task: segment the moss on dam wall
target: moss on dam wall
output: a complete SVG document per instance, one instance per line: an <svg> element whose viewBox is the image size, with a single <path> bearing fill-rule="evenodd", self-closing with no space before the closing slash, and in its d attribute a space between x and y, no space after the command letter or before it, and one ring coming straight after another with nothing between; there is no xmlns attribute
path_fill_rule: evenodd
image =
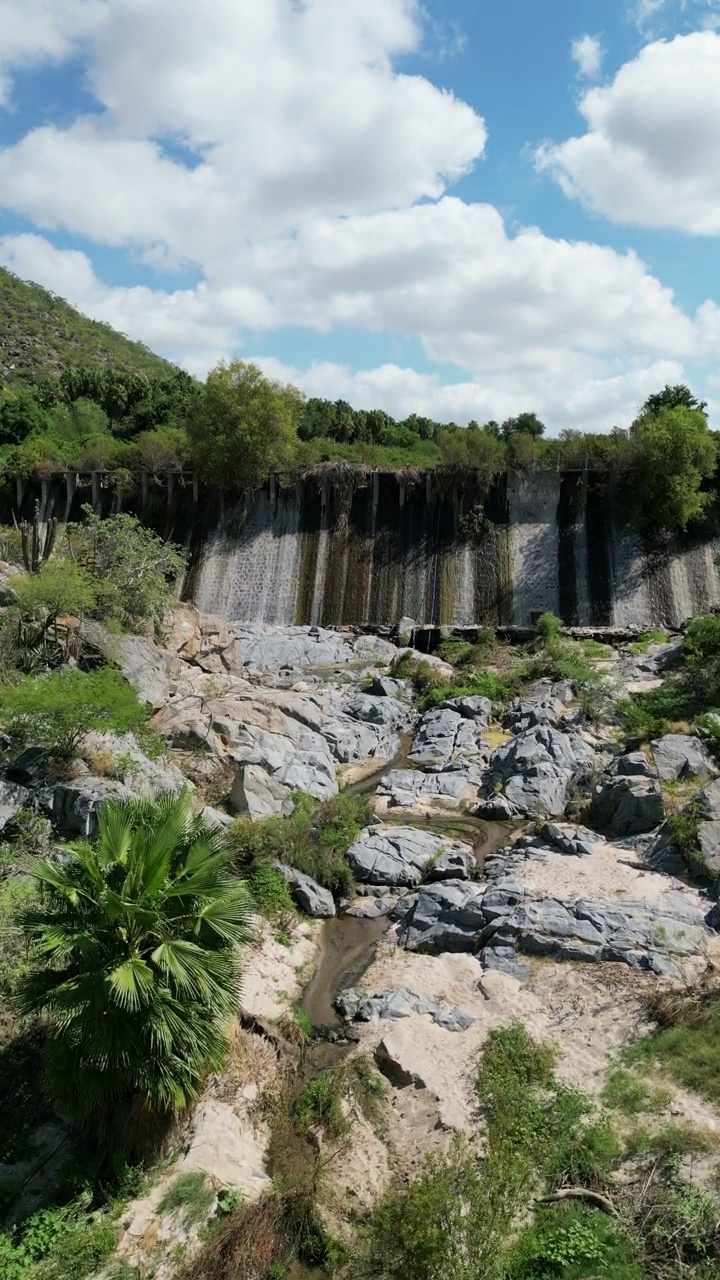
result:
<svg viewBox="0 0 720 1280"><path fill-rule="evenodd" d="M121 505L191 552L184 594L203 610L243 621L291 624L387 626L407 615L421 624L529 626L538 612L553 610L568 624L639 627L678 624L689 616L719 605L718 544L708 525L703 536L645 544L614 515L604 474L548 471L504 474L488 489L475 473L438 470L422 474L317 472L289 484L271 476L265 486L229 505L196 489L190 476L145 477L121 493L108 477L53 477L30 480L18 490L13 480L0 493L0 521L31 514L35 500L40 499L44 516L56 515L61 522L81 518L83 503L90 502L106 514Z"/></svg>

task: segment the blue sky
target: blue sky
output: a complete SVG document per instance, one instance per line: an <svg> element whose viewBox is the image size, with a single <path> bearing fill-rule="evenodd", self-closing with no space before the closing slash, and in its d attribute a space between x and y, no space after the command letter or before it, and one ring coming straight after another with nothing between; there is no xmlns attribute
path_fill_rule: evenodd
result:
<svg viewBox="0 0 720 1280"><path fill-rule="evenodd" d="M628 421L638 403L665 381L686 380L710 400L714 424L720 427L720 277L716 268L720 213L720 8L719 0L423 0L204 0L0 0L0 261L202 375L218 359L241 355L308 391L403 415L413 410L461 423L535 408L554 432L573 426L603 430Z"/></svg>

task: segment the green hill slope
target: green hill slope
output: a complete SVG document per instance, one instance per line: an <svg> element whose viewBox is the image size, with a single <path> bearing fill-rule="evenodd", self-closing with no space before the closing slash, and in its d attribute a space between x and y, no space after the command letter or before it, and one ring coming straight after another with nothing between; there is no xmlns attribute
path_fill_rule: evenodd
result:
<svg viewBox="0 0 720 1280"><path fill-rule="evenodd" d="M59 374L65 368L81 367L98 369L110 365L118 369L159 377L167 376L175 367L140 343L132 341L106 324L87 318L59 297L37 285L23 281L7 270L0 268L0 381L11 383L34 381L40 378Z"/></svg>

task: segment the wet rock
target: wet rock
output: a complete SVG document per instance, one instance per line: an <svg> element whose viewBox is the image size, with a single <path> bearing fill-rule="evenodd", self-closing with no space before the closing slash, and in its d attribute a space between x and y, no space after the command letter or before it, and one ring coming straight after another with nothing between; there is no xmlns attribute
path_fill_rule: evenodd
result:
<svg viewBox="0 0 720 1280"><path fill-rule="evenodd" d="M331 892L317 883L313 879L294 868L285 864L278 864L278 869L288 885L295 901L304 912L313 918L322 919L334 917L336 913L335 904Z"/></svg>
<svg viewBox="0 0 720 1280"><path fill-rule="evenodd" d="M445 840L437 835L411 827L383 826L378 824L365 829L347 852L347 861L358 883L394 886L414 886L420 883L426 870L436 863L443 854L468 855L474 858L471 848L457 841Z"/></svg>
<svg viewBox="0 0 720 1280"><path fill-rule="evenodd" d="M597 828L621 837L647 832L659 826L664 817L663 798L655 781L649 778L619 776L597 786L592 799L590 819Z"/></svg>
<svg viewBox="0 0 720 1280"><path fill-rule="evenodd" d="M696 736L684 734L668 734L651 744L653 757L659 778L664 781L686 780L693 777L706 781L718 777L718 770L705 748Z"/></svg>

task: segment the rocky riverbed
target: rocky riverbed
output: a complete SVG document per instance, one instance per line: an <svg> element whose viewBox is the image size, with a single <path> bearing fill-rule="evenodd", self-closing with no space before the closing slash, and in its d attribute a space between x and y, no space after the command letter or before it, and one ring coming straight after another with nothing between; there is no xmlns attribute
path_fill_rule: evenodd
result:
<svg viewBox="0 0 720 1280"><path fill-rule="evenodd" d="M323 801L349 783L372 794L376 817L346 851L356 893L342 902L293 868L283 869L290 889L306 917L287 939L266 926L246 959L241 1018L227 1073L211 1082L186 1134L180 1169L205 1169L217 1186L237 1188L251 1202L268 1187L269 1124L258 1102L281 1072L278 1036L294 1002L300 1002L317 1035L306 1071L320 1070L333 1054L369 1054L389 1087L380 1128L357 1116L351 1145L338 1153L333 1169L335 1224L367 1210L396 1173L409 1173L427 1151L446 1148L453 1132L471 1124L471 1074L486 1037L496 1027L521 1020L533 1035L558 1045L560 1077L598 1095L609 1065L622 1047L649 1029L643 1000L651 984L691 980L720 959L717 900L710 876L691 878L665 821L673 786L696 797L705 870L720 866L720 782L717 765L698 736L682 731L665 735L642 750L622 752L609 724L588 722L571 682L540 681L507 707L499 723L485 696L450 697L419 716L409 683L388 673L399 649L385 639L317 628L244 627L180 606L162 647L143 637L93 636L94 643L112 655L153 710L153 726L170 746L169 756L151 760L131 736L95 735L66 778L49 780L32 750L3 766L0 781L0 828L28 804L48 814L61 835L93 835L99 807L108 796L195 786L211 820L289 814L297 790ZM678 649L672 640L638 655L622 649L603 661L609 707L621 693L658 686ZM134 1205L119 1251L134 1263L147 1259L147 1232L157 1217L164 1182ZM720 1132L720 1120L698 1099L677 1093L676 1112ZM169 1241L189 1243L172 1223L160 1224ZM442 675L453 674L438 658L429 660Z"/></svg>

